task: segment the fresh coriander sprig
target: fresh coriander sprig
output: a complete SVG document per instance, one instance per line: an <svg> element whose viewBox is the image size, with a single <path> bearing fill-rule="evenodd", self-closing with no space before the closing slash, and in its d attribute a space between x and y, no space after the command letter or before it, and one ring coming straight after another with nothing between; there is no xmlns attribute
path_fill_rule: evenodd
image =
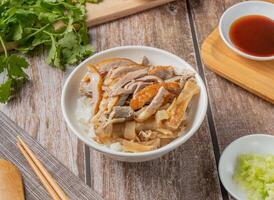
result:
<svg viewBox="0 0 274 200"><path fill-rule="evenodd" d="M25 53L32 51L41 46L48 48L49 52L46 61L52 66L64 70L67 64L73 65L95 52L89 44L89 40L85 17L86 13L85 6L85 0L81 0L77 1L73 0L2 0L0 3L0 32L1 46L0 51L5 52L0 57L0 77L4 78L0 86L0 102L4 103L8 101L11 97L22 85L29 78L23 70L28 67L27 61L22 57L15 55L8 55L8 50L16 50ZM97 3L101 0L86 0L90 2Z"/></svg>
<svg viewBox="0 0 274 200"><path fill-rule="evenodd" d="M15 55L8 55L3 39L0 34L0 42L2 47L4 51L4 55L0 55L0 71L2 78L2 82L0 85L0 102L3 103L7 102L10 99L13 92L19 90L22 86L25 81L28 80L28 76L24 71L24 69L28 67L28 64L25 59L19 56Z"/></svg>

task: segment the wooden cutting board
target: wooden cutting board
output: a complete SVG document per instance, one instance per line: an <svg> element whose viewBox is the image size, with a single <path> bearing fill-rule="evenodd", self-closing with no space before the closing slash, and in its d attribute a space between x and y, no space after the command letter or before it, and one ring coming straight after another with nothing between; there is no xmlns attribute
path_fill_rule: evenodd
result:
<svg viewBox="0 0 274 200"><path fill-rule="evenodd" d="M24 193L22 179L21 175L17 168L11 163L5 160L1 159L0 160L0 200L9 200L7 199L14 200L24 200Z"/></svg>
<svg viewBox="0 0 274 200"><path fill-rule="evenodd" d="M274 61L255 61L244 58L238 55L228 48L222 40L219 34L218 29L215 29L205 40L202 45L201 54L202 54L202 58L207 67L219 75L227 79L251 92L274 104Z"/></svg>
<svg viewBox="0 0 274 200"><path fill-rule="evenodd" d="M87 3L86 7L87 11L87 22L88 26L92 26L100 24L117 19L123 17L139 12L155 7L174 1L175 0L103 0L100 4L95 4Z"/></svg>

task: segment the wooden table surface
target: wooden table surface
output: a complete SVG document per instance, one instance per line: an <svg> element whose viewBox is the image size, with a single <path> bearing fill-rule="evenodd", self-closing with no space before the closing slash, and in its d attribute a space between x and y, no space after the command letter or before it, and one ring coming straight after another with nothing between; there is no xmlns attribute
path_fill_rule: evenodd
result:
<svg viewBox="0 0 274 200"><path fill-rule="evenodd" d="M90 29L91 42L99 51L122 45L146 45L161 48L180 56L196 68L205 81L208 89L209 97L209 104L207 116L198 132L182 146L161 158L150 162L132 164L114 161L89 148L77 139L68 129L62 116L60 104L60 99L62 86L69 72L64 72L51 68L45 64L45 57L38 56L41 52L34 53L34 57L28 58L31 65L29 72L32 80L22 91L19 98L2 107L2 110L35 138L51 153L55 156L84 181L102 195L106 200L122 200L131 199L142 200L167 199L202 200L231 199L222 187L218 179L217 164L221 153L228 144L241 136L253 133L266 133L274 135L274 106L209 71L202 63L199 50L203 40L217 26L219 18L226 8L238 2L238 0L177 0L176 2L135 15L102 25ZM46 51L42 50L42 54L46 55Z"/></svg>

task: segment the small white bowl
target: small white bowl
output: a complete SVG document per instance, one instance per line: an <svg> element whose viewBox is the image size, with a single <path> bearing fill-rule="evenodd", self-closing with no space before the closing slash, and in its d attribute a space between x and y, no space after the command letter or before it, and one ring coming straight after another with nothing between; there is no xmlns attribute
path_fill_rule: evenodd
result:
<svg viewBox="0 0 274 200"><path fill-rule="evenodd" d="M235 199L239 200L243 200L247 199L246 192L242 190L232 178L234 173L235 166L237 161L237 157L241 154L253 153L265 155L269 155L274 154L274 136L262 134L253 134L255 135L250 135L242 137L234 141L229 145L225 149L222 154L219 163L219 173L220 179L222 183L226 189Z"/></svg>
<svg viewBox="0 0 274 200"><path fill-rule="evenodd" d="M171 151L185 142L198 130L204 119L206 113L208 101L206 89L203 81L196 71L187 63L182 59L166 51L150 47L140 46L125 46L121 47L118 47L103 51L92 56L84 61L76 68L74 70L67 79L64 85L62 92L61 103L63 115L70 129L85 143L96 150L116 160L131 162L138 162L151 160L159 157ZM76 109L77 101L80 96L79 91L79 85L82 78L87 71L86 67L87 63L95 63L104 59L116 57L122 57L131 59L137 62L141 62L143 56L147 56L151 63L155 65L170 65L175 67L177 71L184 69L189 69L195 72L196 79L201 91L199 97L196 98L193 105L193 109L196 111L192 118L192 123L189 127L186 133L165 146L156 150L142 153L136 153L118 152L97 143L89 136L86 135L82 130L76 116Z"/></svg>
<svg viewBox="0 0 274 200"><path fill-rule="evenodd" d="M242 2L234 5L225 11L222 16L219 23L219 31L222 39L229 48L238 54L244 57L254 60L262 61L269 60L273 60L274 56L263 57L250 55L240 50L236 47L233 44L230 39L229 34L230 28L233 22L239 18L243 16L252 15L260 15L265 16L273 20L274 20L274 4L272 3L265 2L261 1L245 1L247 2Z"/></svg>

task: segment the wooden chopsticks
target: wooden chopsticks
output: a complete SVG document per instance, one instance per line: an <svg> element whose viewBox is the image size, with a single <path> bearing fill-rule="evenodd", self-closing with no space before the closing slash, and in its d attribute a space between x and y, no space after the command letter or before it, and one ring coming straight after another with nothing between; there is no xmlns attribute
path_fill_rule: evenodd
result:
<svg viewBox="0 0 274 200"><path fill-rule="evenodd" d="M49 193L53 200L69 200L69 198L67 196L59 186L54 179L48 172L44 167L41 162L37 159L33 152L29 149L25 142L18 136L17 137L17 145L23 155L26 159L33 170L39 178L41 182Z"/></svg>

